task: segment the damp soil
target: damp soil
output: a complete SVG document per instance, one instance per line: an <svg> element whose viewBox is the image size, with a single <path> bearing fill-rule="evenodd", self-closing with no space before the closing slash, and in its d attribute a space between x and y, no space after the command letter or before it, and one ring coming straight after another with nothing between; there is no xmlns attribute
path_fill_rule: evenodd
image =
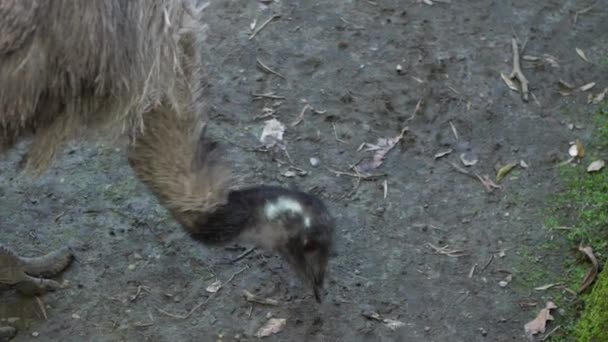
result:
<svg viewBox="0 0 608 342"><path fill-rule="evenodd" d="M525 341L524 326L543 305L542 294L530 290L538 284L518 284L521 257L539 258L547 270L559 272L568 252L537 249L554 235L543 227L548 198L561 187L557 162L567 159L568 142L588 139L592 128L588 93L596 94L608 85L608 14L605 0L596 1L596 8L574 18L576 11L593 4L589 1L435 1L431 7L422 1L385 0L381 1L216 1L205 8L204 99L211 135L227 147L227 155L247 183L294 186L320 195L337 219L337 256L331 260L325 299L319 306L280 257L259 249L233 264L225 263L249 246L205 247L191 240L135 178L124 157L124 147L96 141L70 144L50 171L38 179L21 178L15 170L25 148L23 144L0 159L0 241L26 256L42 254L69 243L74 245L77 260L62 276L70 287L39 297L46 309L46 320L36 299L24 298L11 291L1 294L0 318L19 317L17 341L208 341L256 340L255 332L270 317L288 319L284 331L264 339L275 341ZM410 128L376 171L383 176L364 180L331 171L351 172L350 167L373 152L357 151L362 143L398 136L404 127ZM287 125L285 136L289 155L255 150L264 124L264 108L274 108L274 117ZM511 38L515 35L524 47L523 55L536 56L522 61L523 72L529 78L531 95L527 103L504 83L499 74L512 72ZM493 180L499 167L524 160L528 167L517 167L489 193L478 180L460 173L450 163ZM279 301L275 307L245 301L243 290ZM593 89L560 94L559 79L576 86L597 82ZM252 21L260 25L274 14L281 14L250 40ZM479 160L474 166L463 167L460 157L463 152ZM214 296L204 289L218 279L225 284ZM430 245L463 252L455 256L437 253ZM311 106L298 125L291 126L307 103ZM510 273L516 275L509 286L498 285ZM289 159L306 174L289 172ZM274 94L282 99L257 98L251 94ZM381 319L403 322L392 330ZM270 73L257 66L258 60L282 76ZM579 47L590 60L585 63L574 49ZM453 152L439 159L434 156L449 149ZM532 300L539 302L534 308L521 304ZM311 166L310 158L318 158L319 166Z"/></svg>

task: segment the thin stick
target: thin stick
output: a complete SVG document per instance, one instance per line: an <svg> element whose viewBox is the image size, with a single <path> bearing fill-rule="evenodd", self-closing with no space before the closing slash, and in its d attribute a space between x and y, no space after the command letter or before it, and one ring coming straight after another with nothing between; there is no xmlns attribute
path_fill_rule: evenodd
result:
<svg viewBox="0 0 608 342"><path fill-rule="evenodd" d="M485 271L486 268L490 265L494 258L494 254L491 254L490 258L486 264L485 264L481 270L482 272Z"/></svg>
<svg viewBox="0 0 608 342"><path fill-rule="evenodd" d="M337 132L335 123L332 123L334 133L335 137L335 140L342 143L347 144L348 144L347 142L339 138Z"/></svg>
<svg viewBox="0 0 608 342"><path fill-rule="evenodd" d="M468 275L468 278L472 278L478 265L479 264L474 264L471 269Z"/></svg>
<svg viewBox="0 0 608 342"><path fill-rule="evenodd" d="M521 69L520 62L520 56L518 47L516 39L512 37L513 61L513 69L509 77L511 79L517 79L520 83L522 90L522 94L523 100L527 102L529 93L528 87L529 83L527 79L524 75Z"/></svg>
<svg viewBox="0 0 608 342"><path fill-rule="evenodd" d="M43 302L42 301L39 296L37 296L35 297L38 305L45 320L48 320L48 316Z"/></svg>
<svg viewBox="0 0 608 342"><path fill-rule="evenodd" d="M370 180L378 178L385 176L385 174L372 174L364 175L366 174L357 173L345 172L336 170L329 168L327 168L329 171L339 176L343 176L342 175L365 180Z"/></svg>
<svg viewBox="0 0 608 342"><path fill-rule="evenodd" d="M297 119L292 124L291 122L291 127L294 127L301 123L303 120L304 115L308 109L313 108L308 104L306 104L301 111Z"/></svg>
<svg viewBox="0 0 608 342"><path fill-rule="evenodd" d="M202 306L206 304L219 293L222 288L233 280L235 276L245 271L249 266L247 265L240 270L236 272L225 282L223 286L219 288L217 292L212 293L208 298L197 305L192 309L185 315L172 314L172 313L163 310L159 308L156 308L158 311L170 317L181 319L186 319L190 317L194 312Z"/></svg>
<svg viewBox="0 0 608 342"><path fill-rule="evenodd" d="M279 18L282 16L279 14L275 14L268 19L252 32L253 33L249 36L249 40L253 39L258 33L266 27L269 23L275 19Z"/></svg>
<svg viewBox="0 0 608 342"><path fill-rule="evenodd" d="M275 95L272 93L263 93L265 94L259 93L252 93L251 95L257 98L265 98L281 100L286 98L285 96Z"/></svg>
<svg viewBox="0 0 608 342"><path fill-rule="evenodd" d="M284 76L276 71L275 71L267 66L258 59L257 60L257 65L265 71L269 73L273 74L283 79L287 79Z"/></svg>
<svg viewBox="0 0 608 342"><path fill-rule="evenodd" d="M548 340L546 339L548 338L550 338L548 337L557 331L557 330L561 328L561 326L559 325L553 329L544 336L541 340L542 341Z"/></svg>
<svg viewBox="0 0 608 342"><path fill-rule="evenodd" d="M239 255L231 260L230 263L234 263L241 260L247 256L255 250L255 247L250 247Z"/></svg>

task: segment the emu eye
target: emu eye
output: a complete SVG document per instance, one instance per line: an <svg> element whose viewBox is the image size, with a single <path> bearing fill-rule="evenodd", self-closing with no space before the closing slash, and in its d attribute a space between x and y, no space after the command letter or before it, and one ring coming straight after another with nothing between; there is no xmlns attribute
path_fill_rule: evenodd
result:
<svg viewBox="0 0 608 342"><path fill-rule="evenodd" d="M316 241L312 240L308 240L304 242L304 252L311 252L317 249L318 245L318 244Z"/></svg>

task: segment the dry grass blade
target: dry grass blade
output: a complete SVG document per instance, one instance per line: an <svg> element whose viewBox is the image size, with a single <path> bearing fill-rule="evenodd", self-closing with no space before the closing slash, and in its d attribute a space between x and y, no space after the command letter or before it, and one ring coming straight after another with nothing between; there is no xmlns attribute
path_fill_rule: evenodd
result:
<svg viewBox="0 0 608 342"><path fill-rule="evenodd" d="M256 61L258 66L263 70L267 72L275 75L283 79L287 79L284 76L276 71L275 71L263 63L258 59Z"/></svg>
<svg viewBox="0 0 608 342"><path fill-rule="evenodd" d="M261 31L272 21L281 17L280 13L272 16L268 19L252 32L253 33L249 36L249 40L253 39L257 34Z"/></svg>
<svg viewBox="0 0 608 342"><path fill-rule="evenodd" d="M247 290L243 290L243 293L247 301L250 302L267 305L278 305L279 303L277 300L268 298L262 298L253 294Z"/></svg>
<svg viewBox="0 0 608 342"><path fill-rule="evenodd" d="M427 243L428 246L434 250L436 254L440 254L445 255L449 257L459 257L464 256L464 251L460 250L450 250L448 249L449 245L447 245L440 247L435 246L431 243Z"/></svg>
<svg viewBox="0 0 608 342"><path fill-rule="evenodd" d="M577 291L578 294L582 293L585 290L594 282L597 277L599 270L599 263L593 252L592 247L588 246L584 248L581 244L578 249L588 257L594 266L589 270L585 276L581 285Z"/></svg>

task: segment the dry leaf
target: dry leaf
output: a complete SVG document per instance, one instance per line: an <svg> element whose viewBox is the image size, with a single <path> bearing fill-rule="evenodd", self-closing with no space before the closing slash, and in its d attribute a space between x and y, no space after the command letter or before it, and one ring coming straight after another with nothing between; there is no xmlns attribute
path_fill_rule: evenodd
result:
<svg viewBox="0 0 608 342"><path fill-rule="evenodd" d="M286 324L286 319L282 318L270 318L256 333L255 337L266 337L271 335L276 334L282 331Z"/></svg>
<svg viewBox="0 0 608 342"><path fill-rule="evenodd" d="M547 290L555 286L560 285L562 284L560 283L551 283L553 284L548 284L534 288L534 290L541 291Z"/></svg>
<svg viewBox="0 0 608 342"><path fill-rule="evenodd" d="M265 147L271 147L279 143L283 140L283 136L285 129L285 125L276 119L266 120L263 130L262 134L259 140L267 146Z"/></svg>
<svg viewBox="0 0 608 342"><path fill-rule="evenodd" d="M434 156L435 159L438 159L450 154L451 153L454 151L451 149L448 150L436 153Z"/></svg>
<svg viewBox="0 0 608 342"><path fill-rule="evenodd" d="M602 102L608 92L608 87L606 88L604 88L604 90L595 96L592 95L591 94L588 102L594 104L598 104Z"/></svg>
<svg viewBox="0 0 608 342"><path fill-rule="evenodd" d="M387 318L383 319L383 322L389 329L394 331L395 330L398 328L405 326L405 323L404 323L400 321L391 319L385 319Z"/></svg>
<svg viewBox="0 0 608 342"><path fill-rule="evenodd" d="M501 77L506 84L510 89L515 91L519 91L514 81L507 76L505 74L501 73Z"/></svg>
<svg viewBox="0 0 608 342"><path fill-rule="evenodd" d="M218 291L222 286L222 282L220 280L216 280L215 282L206 287L206 291L210 293L214 293Z"/></svg>
<svg viewBox="0 0 608 342"><path fill-rule="evenodd" d="M260 304L273 305L278 305L279 303L277 300L268 298L262 298L257 296L246 290L242 290L245 297L248 302L252 302Z"/></svg>
<svg viewBox="0 0 608 342"><path fill-rule="evenodd" d="M368 158L363 160L356 166L356 170L362 173L366 173L374 169L378 168L382 164L384 160L386 155L390 152L403 137L405 132L410 128L406 127L401 130L401 134L393 138L382 138L378 139L376 144L365 143L360 146L359 150L364 149L366 152L373 151L375 152L372 158Z"/></svg>
<svg viewBox="0 0 608 342"><path fill-rule="evenodd" d="M593 161L589 166L588 165L587 172L595 172L599 171L604 168L605 164L606 163L602 160L595 160L597 161Z"/></svg>
<svg viewBox="0 0 608 342"><path fill-rule="evenodd" d="M562 86L569 89L574 89L574 86L566 81L562 80L564 79L559 79L558 83Z"/></svg>
<svg viewBox="0 0 608 342"><path fill-rule="evenodd" d="M543 57L547 63L551 65L551 67L555 68L559 68L559 65L557 61L557 58L551 55L547 54L543 54Z"/></svg>
<svg viewBox="0 0 608 342"><path fill-rule="evenodd" d="M586 55L583 50L577 47L576 50L577 53L581 59L582 59L586 62L590 62L589 61Z"/></svg>
<svg viewBox="0 0 608 342"><path fill-rule="evenodd" d="M541 309L537 317L533 320L527 323L524 327L525 331L529 336L545 332L546 328L547 321L553 320L553 316L549 313L551 309L556 309L557 307L552 301L548 301L545 308Z"/></svg>
<svg viewBox="0 0 608 342"><path fill-rule="evenodd" d="M498 170L496 178L497 182L499 182L510 172L519 164L516 163L511 163L502 167Z"/></svg>
<svg viewBox="0 0 608 342"><path fill-rule="evenodd" d="M577 293L581 293L593 283L597 276L599 271L599 264L593 252L592 247L589 246L585 247L579 246L579 251L583 252L590 260L592 262L593 266L588 272L585 276L581 285L577 291Z"/></svg>
<svg viewBox="0 0 608 342"><path fill-rule="evenodd" d="M571 146L569 149L569 154L571 157L575 157L581 159L583 158L585 154L585 150L583 145L582 144L579 140L575 140L577 141L573 144Z"/></svg>
<svg viewBox="0 0 608 342"><path fill-rule="evenodd" d="M504 287L506 287L512 280L512 276L510 273L505 279L499 282L499 286Z"/></svg>
<svg viewBox="0 0 608 342"><path fill-rule="evenodd" d="M529 166L524 160L520 160L520 166L525 169L529 167Z"/></svg>
<svg viewBox="0 0 608 342"><path fill-rule="evenodd" d="M589 90L593 88L596 84L596 82L590 82L580 87L579 90L583 91L584 92Z"/></svg>
<svg viewBox="0 0 608 342"><path fill-rule="evenodd" d="M460 155L460 159L463 164L464 165L468 167L468 166L472 166L478 163L478 158L474 155L471 153L463 153Z"/></svg>

